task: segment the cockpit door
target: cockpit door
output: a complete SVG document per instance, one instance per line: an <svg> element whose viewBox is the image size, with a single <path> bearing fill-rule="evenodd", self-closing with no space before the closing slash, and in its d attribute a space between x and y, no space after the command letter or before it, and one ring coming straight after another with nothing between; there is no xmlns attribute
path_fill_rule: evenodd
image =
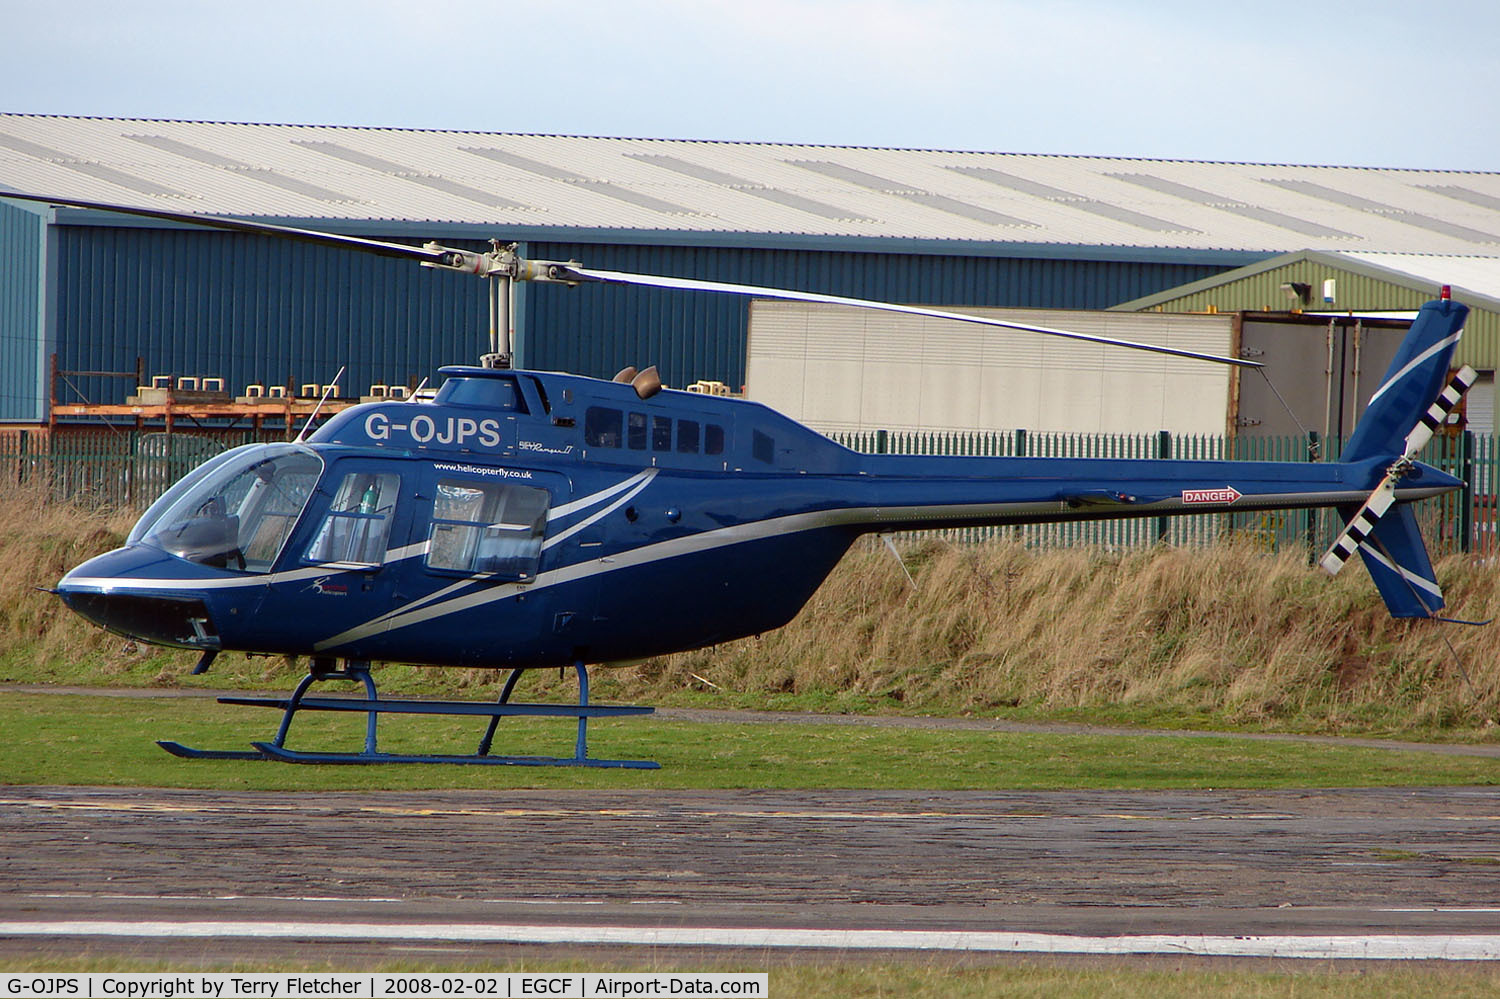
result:
<svg viewBox="0 0 1500 999"><path fill-rule="evenodd" d="M568 506L572 488L566 476L534 469L435 464L431 467L416 505L412 544L425 541L418 572L404 573L400 598L430 608L430 619L442 625L429 630L426 640L441 644L451 660L494 666L561 664L572 660L575 627L588 617L586 587L569 576L553 544L555 512Z"/></svg>
<svg viewBox="0 0 1500 999"><path fill-rule="evenodd" d="M285 635L284 647L296 650L316 649L335 635L354 645L342 648L340 654L361 655L361 644L386 630L381 620L397 600L402 565L421 552L409 542L416 488L415 463L352 457L330 464L290 537L275 572L267 577L267 590L255 617L268 637L261 645L268 651L280 651L277 636Z"/></svg>

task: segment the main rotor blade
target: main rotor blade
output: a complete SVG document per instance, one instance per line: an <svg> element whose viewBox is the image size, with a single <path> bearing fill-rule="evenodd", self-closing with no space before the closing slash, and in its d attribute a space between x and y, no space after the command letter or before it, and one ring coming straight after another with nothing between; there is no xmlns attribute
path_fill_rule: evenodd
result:
<svg viewBox="0 0 1500 999"><path fill-rule="evenodd" d="M523 266L510 275L516 279L613 283L839 305L957 321L1247 368L1262 368L1261 362L955 312L871 300L767 287L584 268L571 263L537 262L539 267ZM161 209L126 206L65 197L35 195L0 190L0 197L102 211L315 243L481 274L488 273L487 255L432 245L416 246L275 224Z"/></svg>
<svg viewBox="0 0 1500 999"><path fill-rule="evenodd" d="M951 320L1064 338L1248 368L1264 367L1260 362L1158 345L1081 333L1074 331L977 316L971 314L809 292L691 279L600 270L569 266L566 272L585 281L646 286L730 294L856 307L874 310Z"/></svg>
<svg viewBox="0 0 1500 999"><path fill-rule="evenodd" d="M116 213L307 242L444 266L451 266L451 252L334 233L238 219L161 209L137 207L88 201L74 198L36 195L0 190L0 198L20 200Z"/></svg>

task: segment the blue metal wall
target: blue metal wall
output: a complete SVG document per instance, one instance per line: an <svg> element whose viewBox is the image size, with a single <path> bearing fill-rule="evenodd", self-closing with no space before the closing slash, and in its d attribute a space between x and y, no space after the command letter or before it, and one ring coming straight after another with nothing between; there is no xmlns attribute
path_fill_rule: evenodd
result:
<svg viewBox="0 0 1500 999"><path fill-rule="evenodd" d="M236 395L249 383L282 384L327 383L344 364L349 369L341 383L345 395L364 392L372 382L405 384L409 378L433 377L441 363L473 362L486 347L487 310L482 283L469 276L428 270L400 261L245 235L183 230L70 226L58 229L57 304L56 329L61 369L134 371L137 356L144 358L146 373L219 376ZM125 380L72 379L90 402L121 402L133 388Z"/></svg>
<svg viewBox="0 0 1500 999"><path fill-rule="evenodd" d="M1139 288L1168 289L1218 273L1230 266L1179 263L734 248L611 245L531 242L526 250L538 259L577 259L589 267L673 275L926 305L1101 309L1144 293ZM684 385L698 379L717 379L736 387L744 383L748 303L743 299L723 295L634 288L531 285L524 289L525 365L607 377L627 365L657 364L670 385Z"/></svg>
<svg viewBox="0 0 1500 999"><path fill-rule="evenodd" d="M346 363L345 395L377 382L396 383L433 375L443 363L473 363L486 348L488 322L484 283L469 276L421 268L405 262L259 237L185 229L70 224L56 227L55 326L62 369L132 371L140 355L148 372L220 376L235 394L251 381L272 384L326 382ZM531 242L524 252L539 259L578 259L589 267L657 273L935 305L1100 308L1210 276L1234 265L1130 260L1047 259L833 250ZM658 364L671 385L710 377L737 386L744 382L748 305L742 298L639 288L526 285L518 313L526 366L608 376L628 364ZM73 379L89 402L122 402L132 388L125 380ZM0 376L17 401L34 391L5 364ZM446 239L449 244L484 248L484 244ZM6 279L29 268L5 268Z"/></svg>
<svg viewBox="0 0 1500 999"><path fill-rule="evenodd" d="M45 224L38 214L0 203L0 320L0 421L33 421L42 418L41 397L45 392L42 375L46 362L42 326L42 273Z"/></svg>

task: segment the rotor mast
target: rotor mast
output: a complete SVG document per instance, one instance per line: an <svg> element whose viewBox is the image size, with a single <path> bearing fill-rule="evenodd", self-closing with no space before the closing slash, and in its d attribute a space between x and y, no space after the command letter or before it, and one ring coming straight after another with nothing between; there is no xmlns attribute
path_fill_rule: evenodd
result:
<svg viewBox="0 0 1500 999"><path fill-rule="evenodd" d="M580 281L570 273L581 265L578 261L560 262L527 260L519 255L517 243L506 244L497 239L491 241L492 250L480 253L446 247L434 242L425 243L423 249L434 255L421 261L421 266L469 273L488 279L489 329L489 352L481 356L481 366L489 368L507 369L512 367L514 355L514 281L536 281L576 285Z"/></svg>

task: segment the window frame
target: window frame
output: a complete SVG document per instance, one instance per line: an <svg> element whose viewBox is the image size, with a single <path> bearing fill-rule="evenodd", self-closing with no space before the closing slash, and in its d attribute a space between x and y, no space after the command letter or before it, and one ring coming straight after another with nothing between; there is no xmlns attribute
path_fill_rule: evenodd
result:
<svg viewBox="0 0 1500 999"><path fill-rule="evenodd" d="M402 491L401 476L396 472L365 469L350 469L344 472L302 557L305 564L334 568L372 571L382 568L390 548L391 533ZM351 529L345 541L336 540L334 525L340 521L350 524L378 524L379 558L374 561L347 558L327 559L316 557L313 552L328 538L328 543L345 546L345 554L351 554L357 530ZM380 504L389 496L389 503L377 506L373 511L363 511L364 495L378 485L375 503ZM362 478L371 480L356 501L353 494L358 490L357 480ZM361 554L369 554L371 550L366 547L376 536L367 531Z"/></svg>
<svg viewBox="0 0 1500 999"><path fill-rule="evenodd" d="M543 485L445 475L436 480L431 508L425 528L425 550L422 557L423 568L428 572L446 576L523 584L532 582L538 574L547 532L548 517L553 505L552 492ZM438 514L445 489L477 491L482 494L479 509L470 517ZM463 565L432 561L439 532L446 528L471 535L459 542L464 553ZM486 542L515 541L522 530L527 531L516 552L483 554ZM514 498L522 500L522 514L530 514L530 521L509 523L504 518ZM481 568L486 557L498 565L504 560L515 564L505 568ZM468 513L459 509L453 513Z"/></svg>

